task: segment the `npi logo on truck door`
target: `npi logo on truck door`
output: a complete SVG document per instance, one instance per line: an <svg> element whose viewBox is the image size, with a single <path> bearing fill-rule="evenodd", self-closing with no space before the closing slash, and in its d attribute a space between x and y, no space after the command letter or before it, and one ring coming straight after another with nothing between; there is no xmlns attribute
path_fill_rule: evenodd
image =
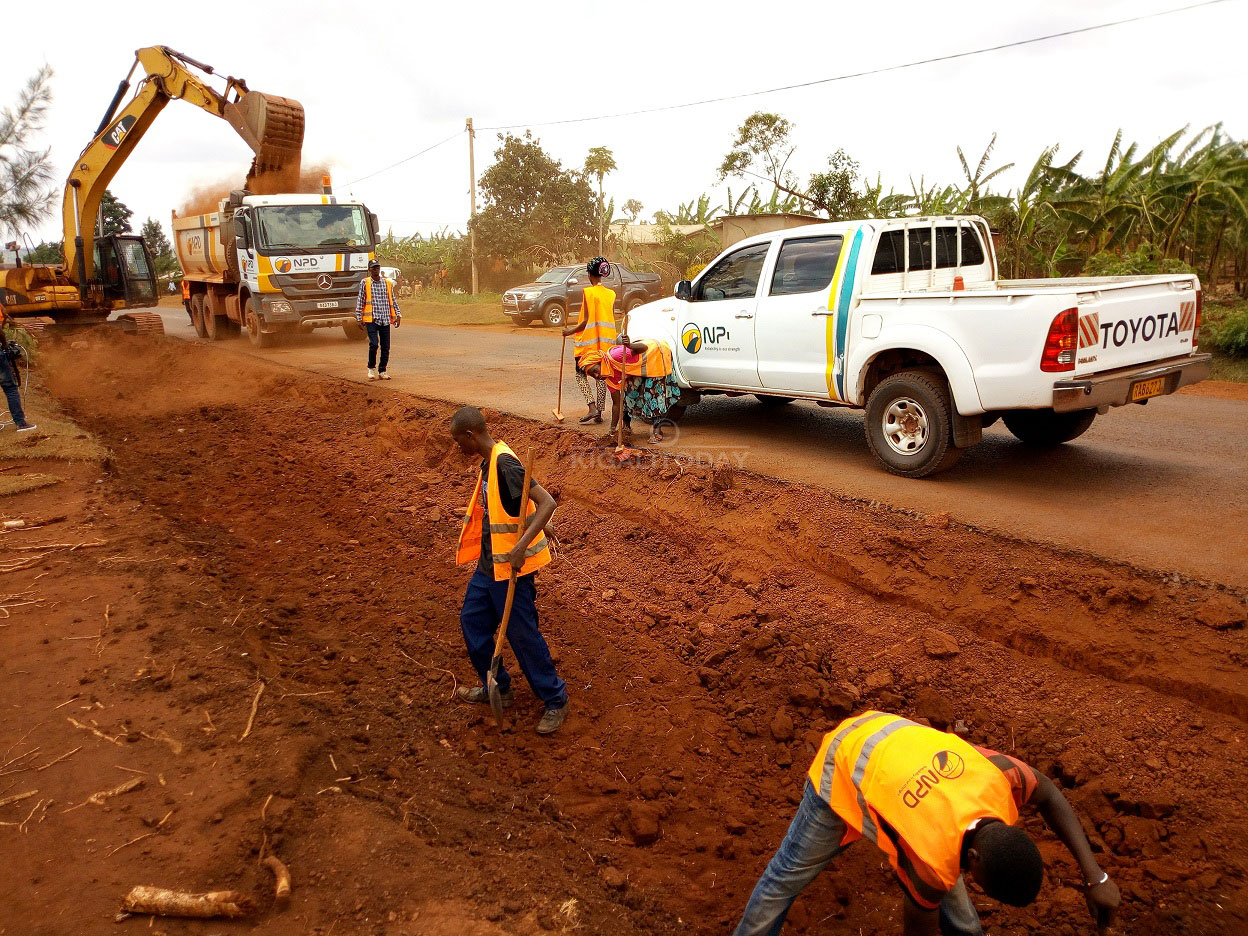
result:
<svg viewBox="0 0 1248 936"><path fill-rule="evenodd" d="M730 340L730 334L726 326L709 326L701 327L694 323L688 323L682 328L681 337L681 344L688 353L697 354L705 345L717 350Z"/></svg>

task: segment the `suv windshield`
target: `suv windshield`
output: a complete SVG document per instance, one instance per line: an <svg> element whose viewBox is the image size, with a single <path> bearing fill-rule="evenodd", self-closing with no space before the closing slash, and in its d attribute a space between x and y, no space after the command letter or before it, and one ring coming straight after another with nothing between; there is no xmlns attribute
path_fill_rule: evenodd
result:
<svg viewBox="0 0 1248 936"><path fill-rule="evenodd" d="M563 283L569 274L578 268L572 267L562 267L550 270L538 277L537 282L552 283Z"/></svg>
<svg viewBox="0 0 1248 936"><path fill-rule="evenodd" d="M265 206L255 209L260 249L275 249L368 246L370 241L367 222L363 209L358 206L336 205L293 205L289 206Z"/></svg>

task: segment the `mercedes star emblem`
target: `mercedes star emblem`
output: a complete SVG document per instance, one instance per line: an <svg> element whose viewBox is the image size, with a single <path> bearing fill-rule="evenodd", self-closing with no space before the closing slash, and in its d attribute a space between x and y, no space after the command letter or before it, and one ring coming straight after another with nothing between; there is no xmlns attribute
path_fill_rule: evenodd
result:
<svg viewBox="0 0 1248 936"><path fill-rule="evenodd" d="M332 285L332 277L327 273L323 273L318 276L316 281L318 286L322 289L329 289Z"/></svg>

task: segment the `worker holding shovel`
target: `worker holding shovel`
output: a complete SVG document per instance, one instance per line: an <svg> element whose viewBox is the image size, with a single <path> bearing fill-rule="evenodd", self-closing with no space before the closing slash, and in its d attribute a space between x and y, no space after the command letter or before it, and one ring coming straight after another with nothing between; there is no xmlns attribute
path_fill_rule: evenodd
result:
<svg viewBox="0 0 1248 936"><path fill-rule="evenodd" d="M558 730L568 715L568 700L565 683L557 673L547 644L539 628L534 573L551 562L551 553L544 531L556 508L554 498L534 480L529 479L529 497L524 497L526 472L509 447L491 438L480 410L464 406L453 415L450 428L452 437L464 455L481 460L479 474L467 508L456 557L457 564L476 562L461 612L461 625L468 653L482 684L457 688L456 695L462 701L487 705L491 700L486 678L495 679L502 708L510 707L514 701L510 674L500 666L491 674L496 632L506 618L506 635L526 680L545 708L536 730L545 736Z"/></svg>
<svg viewBox="0 0 1248 936"><path fill-rule="evenodd" d="M1074 857L1082 877L1085 900L1101 932L1111 924L1120 899L1118 888L1098 865L1077 815L1052 781L1016 758L970 744L957 736L887 713L872 711L847 719L825 736L807 775L803 799L785 837L752 893L734 936L778 935L794 899L841 850L862 837L883 850L904 893L902 932L907 936L982 936L983 931L963 878L973 879L988 896L1014 906L1031 905L1040 890L1044 869L1040 851L1026 832L1014 825L1024 804L1036 809Z"/></svg>

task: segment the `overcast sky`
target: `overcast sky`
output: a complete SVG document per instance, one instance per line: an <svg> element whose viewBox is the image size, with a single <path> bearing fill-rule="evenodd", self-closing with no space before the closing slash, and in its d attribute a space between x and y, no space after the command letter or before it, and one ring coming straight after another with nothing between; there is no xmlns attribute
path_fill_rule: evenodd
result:
<svg viewBox="0 0 1248 936"><path fill-rule="evenodd" d="M1103 163L1116 129L1147 147L1185 124L1197 129L1220 120L1236 139L1246 136L1244 44L1248 0L1238 0L1091 33L879 75L655 114L546 126L546 122L655 107L754 91L990 46L1191 4L1194 0L894 1L888 3L768 2L499 3L269 2L194 4L131 2L121 7L51 1L19 4L7 15L10 37L0 58L1 105L12 103L22 82L45 62L55 68L53 109L45 137L61 180L91 134L139 46L164 44L248 81L250 87L300 100L308 113L303 165L329 164L337 192L361 198L397 233L464 228L470 207L466 134L385 173L359 180L461 130L468 116L480 127L531 126L545 148L566 166L580 166L589 147L610 147L620 168L606 179L607 196L642 201L645 216L715 190L715 171L740 121L759 108L779 112L795 123L793 167L803 178L841 146L886 185L908 190L910 177L953 183L961 178L955 146L975 160L995 130L999 135L993 166L1016 161L1002 188L1018 183L1045 144L1061 143L1060 158L1084 150L1084 171ZM134 229L149 215L165 224L191 188L220 180L243 180L252 153L225 123L177 100L169 104L109 186L135 212ZM492 164L497 131L478 129L477 174ZM47 223L33 238L59 238L59 224Z"/></svg>

